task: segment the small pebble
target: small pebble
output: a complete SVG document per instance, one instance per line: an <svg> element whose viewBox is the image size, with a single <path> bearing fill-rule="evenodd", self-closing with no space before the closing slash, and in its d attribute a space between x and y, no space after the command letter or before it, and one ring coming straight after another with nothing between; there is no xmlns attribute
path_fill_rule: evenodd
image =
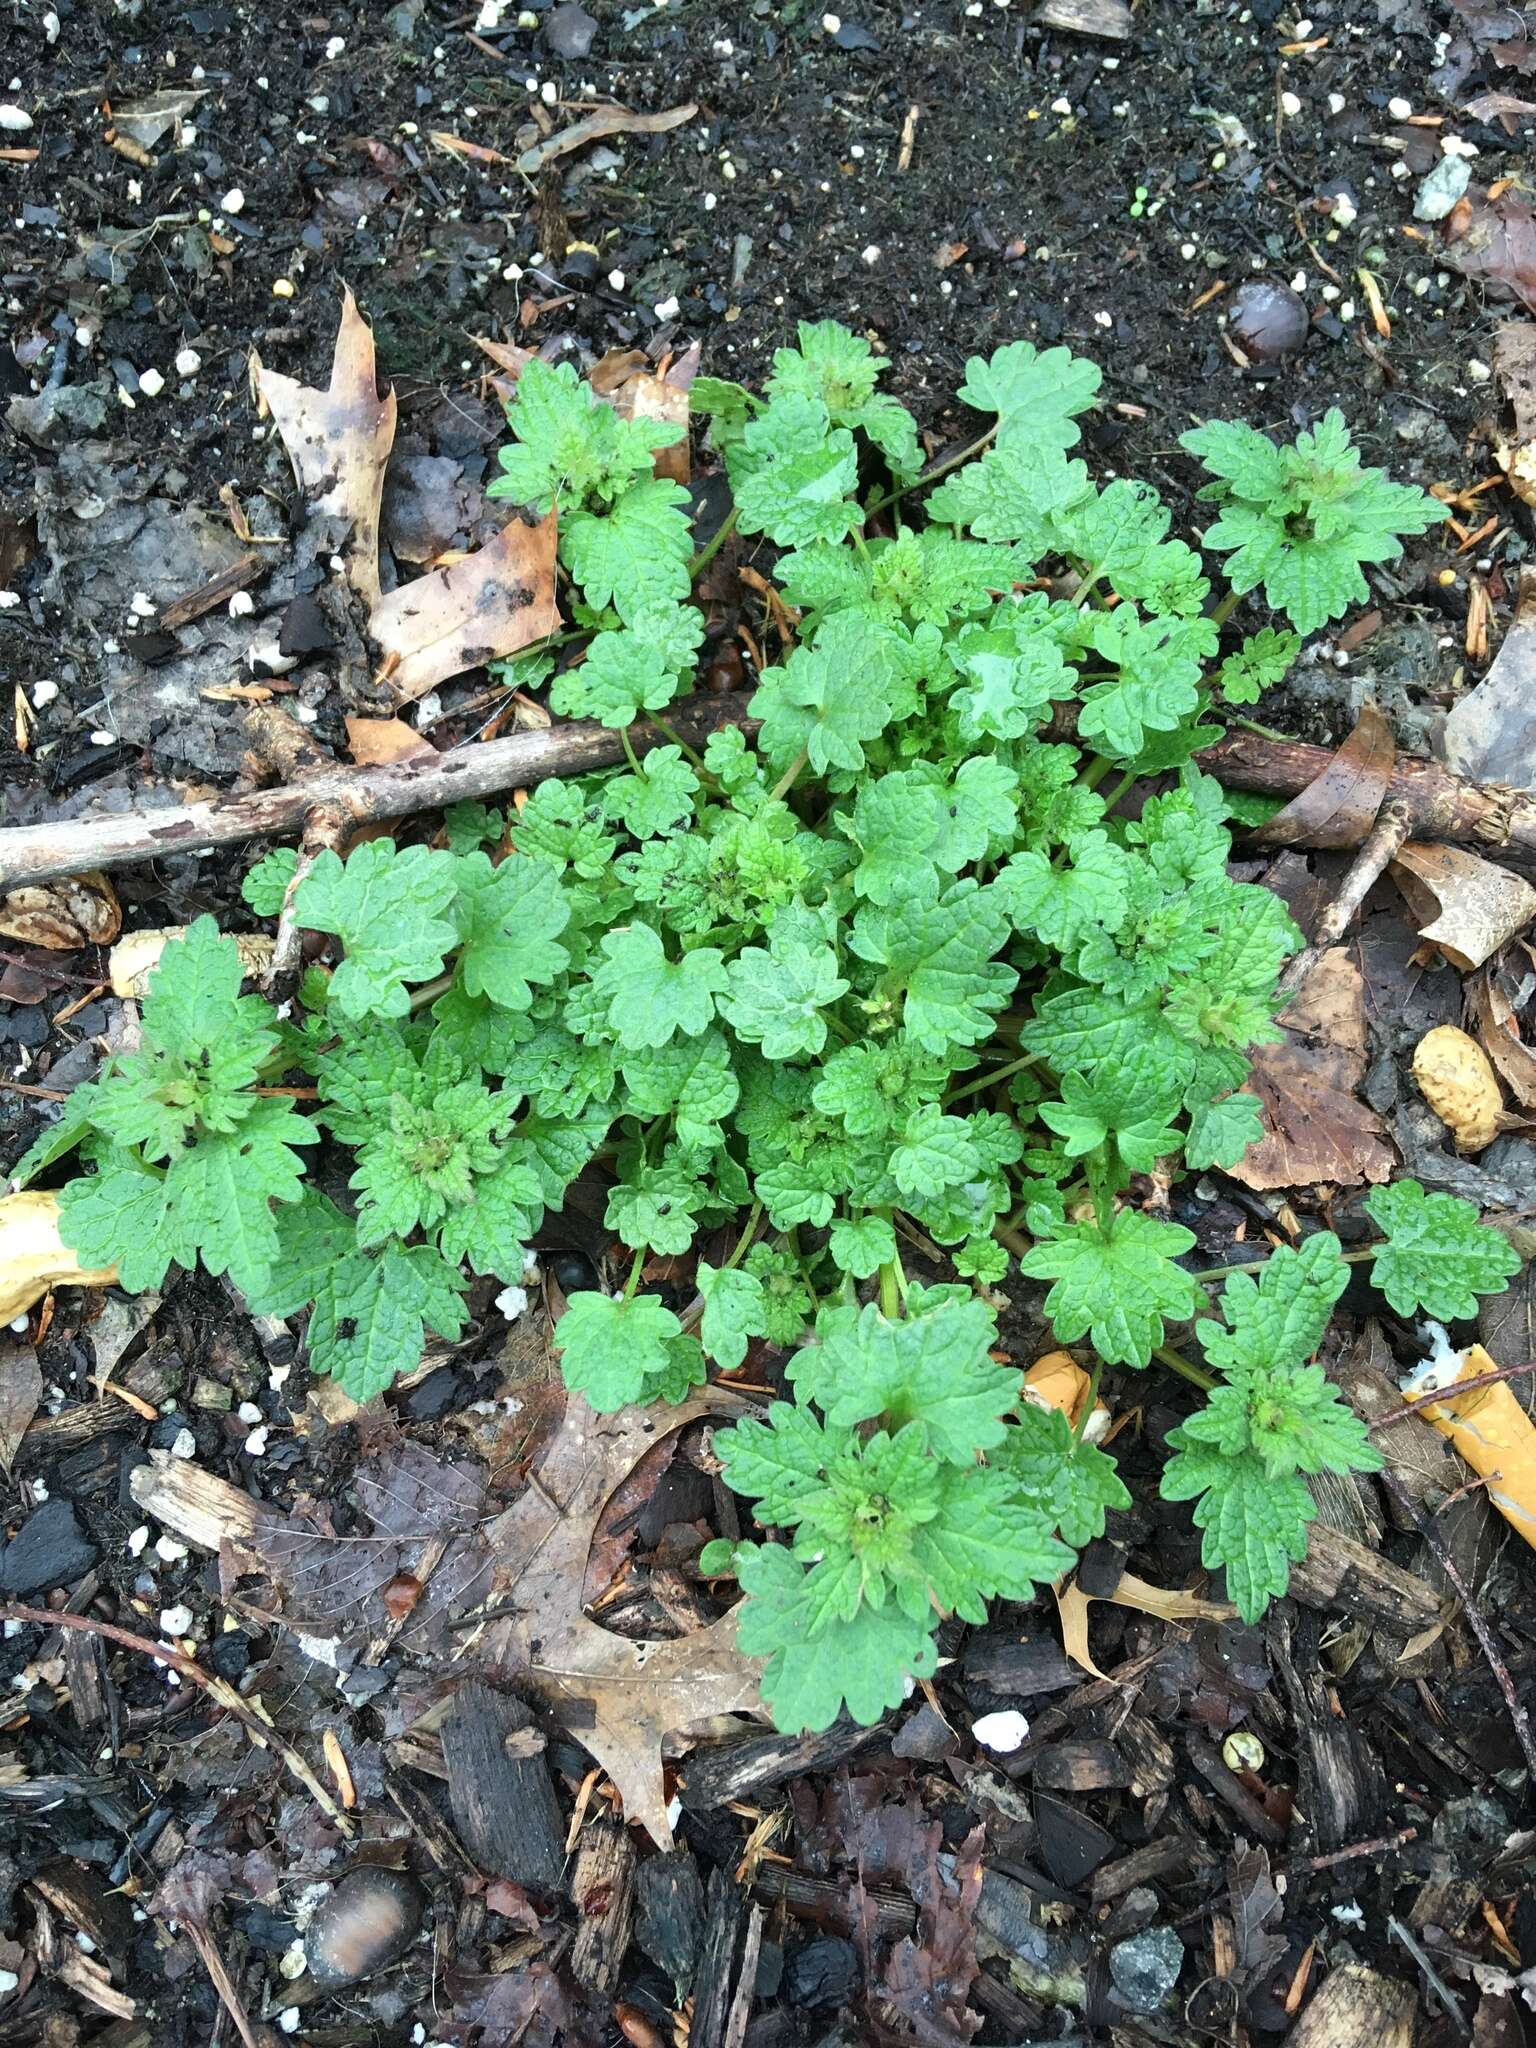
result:
<svg viewBox="0 0 1536 2048"><path fill-rule="evenodd" d="M254 613L255 605L254 596L248 591L242 590L234 593L228 603L228 613L231 618L247 617Z"/></svg>
<svg viewBox="0 0 1536 2048"><path fill-rule="evenodd" d="M669 321L676 318L680 310L680 303L675 295L655 304L654 311L658 321Z"/></svg>
<svg viewBox="0 0 1536 2048"><path fill-rule="evenodd" d="M140 1525L127 1537L125 1547L130 1555L136 1557L142 1554L148 1543L150 1533L147 1525Z"/></svg>
<svg viewBox="0 0 1536 2048"><path fill-rule="evenodd" d="M509 1322L516 1321L527 1309L529 1298L526 1288L516 1285L508 1285L495 1297L494 1306Z"/></svg>
<svg viewBox="0 0 1536 2048"><path fill-rule="evenodd" d="M310 1974L322 1987L331 1988L373 1977L401 1957L416 1938L425 1910L425 1895L416 1880L407 1873L378 1866L362 1866L348 1873L316 1912L304 1940Z"/></svg>
<svg viewBox="0 0 1536 2048"><path fill-rule="evenodd" d="M227 215L234 216L239 215L245 207L245 194L241 188L235 187L225 193L220 203L220 210Z"/></svg>
<svg viewBox="0 0 1536 2048"><path fill-rule="evenodd" d="M187 347L179 351L175 359L174 366L178 374L184 378L194 377L202 366L202 359L199 353L194 349Z"/></svg>
<svg viewBox="0 0 1536 2048"><path fill-rule="evenodd" d="M325 48L325 56L327 61L335 62L346 48L346 39L338 35L334 35L328 39Z"/></svg>
<svg viewBox="0 0 1536 2048"><path fill-rule="evenodd" d="M621 292L625 289L626 275L621 269L613 269L608 275L607 283L614 292Z"/></svg>
<svg viewBox="0 0 1536 2048"><path fill-rule="evenodd" d="M1407 99L1397 96L1390 99L1388 103L1388 111L1393 120L1406 120L1412 115L1412 105Z"/></svg>
<svg viewBox="0 0 1536 2048"><path fill-rule="evenodd" d="M40 709L55 700L59 694L59 686L54 680L44 678L34 684L32 690L32 701L35 709Z"/></svg>
<svg viewBox="0 0 1536 2048"><path fill-rule="evenodd" d="M1281 94L1281 108L1286 117L1293 118L1299 116L1302 110L1302 102L1298 95L1291 91L1286 91Z"/></svg>
<svg viewBox="0 0 1536 2048"><path fill-rule="evenodd" d="M177 1434L170 1447L170 1456L189 1461L196 1456L197 1447L195 1435L189 1427L183 1427Z"/></svg>
<svg viewBox="0 0 1536 2048"><path fill-rule="evenodd" d="M160 1611L158 1619L162 1635L169 1639L176 1640L190 1633L193 1623L193 1615L186 1603L179 1603Z"/></svg>
<svg viewBox="0 0 1536 2048"><path fill-rule="evenodd" d="M1022 1745L1029 1732L1029 1723L1025 1716L1016 1710L1000 1710L980 1717L972 1723L972 1735L983 1746L1000 1754L1012 1753Z"/></svg>
<svg viewBox="0 0 1536 2048"><path fill-rule="evenodd" d="M0 104L0 130L16 133L26 132L33 127L32 117L20 107L13 104Z"/></svg>
<svg viewBox="0 0 1536 2048"><path fill-rule="evenodd" d="M296 288L293 282L286 278L281 277L273 281L272 290L273 295L285 299L292 299L296 294Z"/></svg>
<svg viewBox="0 0 1536 2048"><path fill-rule="evenodd" d="M263 1411L252 1401L242 1401L236 1410L237 1418L248 1426L257 1425L264 1420Z"/></svg>
<svg viewBox="0 0 1536 2048"><path fill-rule="evenodd" d="M256 1458L264 1456L268 1447L269 1429L265 1425L251 1430L245 1439L244 1450L247 1455Z"/></svg>
<svg viewBox="0 0 1536 2048"><path fill-rule="evenodd" d="M166 1564L172 1564L185 1560L189 1554L188 1547L165 1533L157 1538L154 1546L157 1557Z"/></svg>

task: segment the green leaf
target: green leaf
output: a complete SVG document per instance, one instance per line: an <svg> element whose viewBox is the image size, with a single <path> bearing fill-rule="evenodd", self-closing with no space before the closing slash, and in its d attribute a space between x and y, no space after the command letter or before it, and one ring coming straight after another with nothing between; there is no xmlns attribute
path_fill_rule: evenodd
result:
<svg viewBox="0 0 1536 2048"><path fill-rule="evenodd" d="M616 631L600 631L591 640L584 661L559 673L551 687L551 706L563 716L592 719L613 729L633 724L641 709L658 710L671 701L680 688L680 677L658 649L654 636L626 627Z"/></svg>
<svg viewBox="0 0 1536 2048"><path fill-rule="evenodd" d="M745 1655L767 1658L760 1688L780 1732L827 1729L844 1709L860 1725L869 1725L902 1703L910 1678L931 1678L938 1667L932 1622L914 1620L891 1602L880 1608L864 1605L830 1637L812 1641L808 1633L805 1594L806 1568L782 1546L740 1546L736 1553L738 1577L747 1596L739 1608L738 1645Z"/></svg>
<svg viewBox="0 0 1536 2048"><path fill-rule="evenodd" d="M604 808L611 818L623 824L636 839L645 839L679 829L691 821L699 779L675 745L651 749L634 772L617 776L605 784L602 793Z"/></svg>
<svg viewBox="0 0 1536 2048"><path fill-rule="evenodd" d="M828 1253L840 1270L861 1279L870 1277L882 1266L894 1260L897 1254L895 1232L890 1222L883 1216L867 1213L854 1217L837 1217L829 1229Z"/></svg>
<svg viewBox="0 0 1536 2048"><path fill-rule="evenodd" d="M1063 451L1076 444L1081 435L1075 416L1089 409L1097 398L1102 376L1097 365L1060 347L1038 351L1033 344L1021 340L1004 344L988 359L969 357L958 395L979 410L998 413L1002 442L1021 453Z"/></svg>
<svg viewBox="0 0 1536 2048"><path fill-rule="evenodd" d="M1070 860L1060 866L1038 850L1026 850L1014 856L1000 875L997 889L1015 926L1056 951L1070 952L1094 929L1114 933L1126 916L1128 863L1123 850L1111 844L1106 833L1093 830L1073 841Z"/></svg>
<svg viewBox="0 0 1536 2048"><path fill-rule="evenodd" d="M601 402L568 363L552 366L535 357L522 371L507 417L518 444L497 451L502 473L488 486L488 495L525 504L544 515L558 499L563 515L592 501L610 502L639 478L651 475L654 450L679 440L686 430L673 423L649 419L621 420L612 407Z"/></svg>
<svg viewBox="0 0 1536 2048"><path fill-rule="evenodd" d="M1163 1339L1165 1317L1180 1318L1194 1314L1201 1298L1197 1283L1172 1260L1194 1247L1194 1235L1182 1226L1164 1222L1125 1207L1114 1214L1106 1231L1093 1224L1066 1225L1054 1241L1034 1245L1019 1263L1025 1277L1053 1280L1045 1306L1059 1341L1070 1344L1087 1333L1104 1362L1145 1366Z"/></svg>
<svg viewBox="0 0 1536 2048"><path fill-rule="evenodd" d="M1116 1066L1097 1069L1091 1079L1078 1072L1063 1076L1061 1102L1042 1102L1039 1112L1044 1121L1064 1138L1066 1157L1076 1158L1098 1151L1111 1142L1130 1172L1151 1173L1159 1159L1180 1149L1180 1135L1170 1126L1180 1104L1180 1078L1165 1071L1152 1048L1140 1045Z"/></svg>
<svg viewBox="0 0 1536 2048"><path fill-rule="evenodd" d="M708 1190L674 1159L664 1159L658 1166L641 1165L611 1188L604 1221L632 1249L648 1248L664 1255L686 1252L698 1228L698 1212L708 1204Z"/></svg>
<svg viewBox="0 0 1536 2048"><path fill-rule="evenodd" d="M1207 1446L1182 1447L1183 1432L1175 1429L1168 1437L1179 1453L1165 1468L1161 1488L1165 1499L1197 1499L1193 1520L1203 1531L1202 1560L1210 1568L1225 1568L1227 1591L1245 1623L1256 1623L1270 1602L1286 1591L1290 1563L1306 1555L1308 1525L1317 1510L1304 1480L1293 1474L1278 1481L1271 1478L1260 1458L1251 1453L1230 1458Z"/></svg>
<svg viewBox="0 0 1536 2048"><path fill-rule="evenodd" d="M1076 675L1066 664L1060 645L1046 633L1030 630L1030 619L1020 619L1017 630L1009 624L966 626L951 644L950 655L965 681L951 696L964 738L1016 739L1033 732L1044 721L1054 700L1067 700L1075 694Z"/></svg>
<svg viewBox="0 0 1536 2048"><path fill-rule="evenodd" d="M1245 640L1239 649L1222 662L1217 672L1216 682L1226 702L1233 704L1250 704L1258 701L1264 691L1283 680L1299 657L1301 642L1299 634L1266 626Z"/></svg>
<svg viewBox="0 0 1536 2048"><path fill-rule="evenodd" d="M883 452L898 475L914 476L922 464L914 420L893 398L877 393L875 386L886 365L874 358L869 342L833 320L799 323L797 349L777 348L766 388L776 404L795 398L820 401L834 426L862 429Z"/></svg>
<svg viewBox="0 0 1536 2048"><path fill-rule="evenodd" d="M370 1015L401 1017L410 1011L407 984L434 979L457 938L449 913L456 887L453 857L418 845L399 851L387 837L356 845L343 863L330 848L321 852L295 892L295 916L303 927L340 936L346 956L331 979L330 998L342 1016L355 1019Z"/></svg>
<svg viewBox="0 0 1536 2048"><path fill-rule="evenodd" d="M739 1101L740 1085L732 1066L729 1046L722 1032L712 1028L695 1038L675 1038L668 1044L625 1056L622 1070L632 1109L645 1119L674 1115L679 1142L685 1146L713 1146L723 1141L723 1123Z"/></svg>
<svg viewBox="0 0 1536 2048"><path fill-rule="evenodd" d="M653 478L630 486L604 517L577 510L562 522L559 551L591 606L613 606L626 624L635 625L647 607L677 604L688 598L692 536L685 510L688 492L671 479Z"/></svg>
<svg viewBox="0 0 1536 2048"><path fill-rule="evenodd" d="M592 989L619 1043L629 1051L664 1046L677 1034L696 1038L707 1029L715 1013L716 1000L729 986L721 951L706 947L685 953L676 961L668 959L661 938L649 925L637 924L607 933L600 944L604 959L592 978Z"/></svg>
<svg viewBox="0 0 1536 2048"><path fill-rule="evenodd" d="M890 1171L903 1195L921 1200L980 1177L984 1167L967 1118L946 1115L936 1103L917 1108L890 1154Z"/></svg>
<svg viewBox="0 0 1536 2048"><path fill-rule="evenodd" d="M341 1259L330 1271L317 1292L306 1335L311 1369L333 1377L352 1399L364 1403L387 1390L396 1378L419 1364L427 1328L451 1341L461 1333L465 1319L462 1278L431 1246L403 1247L391 1242L377 1258L361 1253Z"/></svg>
<svg viewBox="0 0 1536 2048"><path fill-rule="evenodd" d="M854 954L882 969L874 1000L893 1009L900 998L904 1028L921 1051L939 1053L951 1045L978 1045L990 1036L996 1011L1004 1006L1018 979L1015 969L993 958L1007 935L1007 918L999 894L967 877L940 891L931 877L912 877L893 893L888 905L863 905L856 914L848 942Z"/></svg>
<svg viewBox="0 0 1536 2048"><path fill-rule="evenodd" d="M503 1008L523 1012L533 1001L533 987L552 984L568 967L571 955L557 939L570 923L570 912L555 866L545 861L513 855L494 867L485 853L476 851L457 858L455 914L461 939L460 968L469 994L486 996Z"/></svg>
<svg viewBox="0 0 1536 2048"><path fill-rule="evenodd" d="M599 1292L572 1294L555 1330L555 1344L566 1386L586 1397L596 1413L608 1413L648 1398L652 1383L668 1374L671 1361L670 1345L682 1334L678 1318L655 1297L638 1294L619 1302Z"/></svg>
<svg viewBox="0 0 1536 2048"><path fill-rule="evenodd" d="M764 1288L759 1276L739 1268L717 1268L701 1258L696 1269L696 1285L705 1302L700 1334L706 1351L724 1371L735 1371L745 1360L749 1337L766 1335Z"/></svg>
<svg viewBox="0 0 1536 2048"><path fill-rule="evenodd" d="M1196 1170L1214 1166L1226 1169L1237 1165L1248 1147L1263 1138L1262 1106L1256 1096L1245 1091L1231 1093L1214 1102L1200 1102L1191 1107L1184 1150L1187 1167Z"/></svg>
<svg viewBox="0 0 1536 2048"><path fill-rule="evenodd" d="M241 886L242 900L261 917L277 917L281 911L288 887L296 871L298 853L293 848L279 847L272 849L246 873Z"/></svg>
<svg viewBox="0 0 1536 2048"><path fill-rule="evenodd" d="M859 507L849 499L857 484L857 455L851 431L833 427L826 406L816 398L787 396L776 398L761 416L748 423L728 458L740 529L747 534L764 532L781 547L804 547L818 540L841 541L863 520Z"/></svg>
<svg viewBox="0 0 1536 2048"><path fill-rule="evenodd" d="M992 1314L980 1300L968 1297L898 1321L888 1321L874 1303L835 1322L818 1342L798 1352L788 1365L789 1378L822 1408L831 1423L851 1426L880 1416L892 1430L916 1419L924 1424L936 1458L969 1465L976 1452L1002 1440L1002 1419L1018 1396L1018 1371L996 1365L988 1355L996 1334Z"/></svg>
<svg viewBox="0 0 1536 2048"><path fill-rule="evenodd" d="M849 985L837 972L837 958L832 946L784 939L775 930L770 949L746 947L728 969L730 992L720 1003L720 1012L744 1042L760 1045L765 1058L779 1060L820 1052L826 1041L828 1028L823 1012L846 994Z"/></svg>
<svg viewBox="0 0 1536 2048"><path fill-rule="evenodd" d="M169 1228L164 1177L126 1149L113 1149L102 1158L96 1171L68 1182L60 1194L59 1234L63 1243L75 1252L85 1269L103 1269L117 1264L119 1283L130 1294L160 1288L177 1248Z"/></svg>
<svg viewBox="0 0 1536 2048"><path fill-rule="evenodd" d="M1375 1248L1372 1277L1398 1315L1411 1316L1418 1310L1444 1323L1477 1315L1477 1296L1502 1292L1521 1264L1519 1255L1504 1234L1481 1223L1473 1204L1446 1193L1427 1193L1418 1181L1406 1178L1372 1190L1363 1207L1386 1234L1386 1241Z"/></svg>
<svg viewBox="0 0 1536 2048"><path fill-rule="evenodd" d="M1227 1329L1204 1319L1195 1326L1211 1365L1226 1375L1241 1367L1299 1367L1317 1351L1349 1276L1337 1239L1331 1232L1317 1232L1295 1250L1283 1246L1270 1254L1259 1277L1236 1273L1226 1280L1221 1303Z"/></svg>
<svg viewBox="0 0 1536 2048"><path fill-rule="evenodd" d="M900 685L889 639L853 614L836 614L825 622L811 648L797 646L784 666L765 670L747 709L763 722L758 738L762 751L772 763L788 763L804 750L818 775L834 768L857 772L865 766L865 745L883 732L895 714Z"/></svg>
<svg viewBox="0 0 1536 2048"><path fill-rule="evenodd" d="M1104 1535L1106 1511L1128 1509L1133 1502L1117 1471L1114 1461L1098 1448L1075 1437L1064 1413L1026 1398L1000 1446L989 1454L989 1461L1008 1476L1023 1501L1044 1516L1067 1544L1077 1548Z"/></svg>

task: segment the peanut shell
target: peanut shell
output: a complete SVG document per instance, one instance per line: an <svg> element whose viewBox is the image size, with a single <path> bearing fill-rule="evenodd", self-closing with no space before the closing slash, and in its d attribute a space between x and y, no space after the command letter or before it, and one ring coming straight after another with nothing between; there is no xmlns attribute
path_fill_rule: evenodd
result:
<svg viewBox="0 0 1536 2048"><path fill-rule="evenodd" d="M1460 1028L1445 1025L1430 1030L1416 1047L1412 1064L1413 1077L1430 1108L1450 1128L1458 1150L1467 1154L1487 1147L1501 1126L1502 1100L1492 1066L1478 1043Z"/></svg>

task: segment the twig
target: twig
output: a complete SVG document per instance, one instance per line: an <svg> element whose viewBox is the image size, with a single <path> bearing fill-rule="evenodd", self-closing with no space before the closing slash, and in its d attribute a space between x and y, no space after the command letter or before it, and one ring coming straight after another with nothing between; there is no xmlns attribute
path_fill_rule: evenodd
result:
<svg viewBox="0 0 1536 2048"><path fill-rule="evenodd" d="M68 1629L100 1637L166 1665L197 1686L240 1722L257 1746L280 1758L342 1832L350 1836L355 1830L352 1822L335 1803L300 1754L287 1743L267 1719L222 1678L209 1673L185 1653L94 1617L10 1603L0 1608L0 1622L12 1620L27 1624Z"/></svg>
<svg viewBox="0 0 1536 2048"><path fill-rule="evenodd" d="M1460 1397L1464 1393L1478 1390L1536 1372L1536 1359L1490 1371L1471 1378L1461 1379L1438 1391L1427 1392L1416 1401L1408 1402L1369 1423L1368 1428L1374 1431L1422 1413L1424 1409L1445 1401L1450 1396Z"/></svg>
<svg viewBox="0 0 1536 2048"><path fill-rule="evenodd" d="M187 1918L180 1923L197 1949L215 1989L234 2023L245 2048L260 2048L236 1986L208 1931L194 1919Z"/></svg>
<svg viewBox="0 0 1536 2048"><path fill-rule="evenodd" d="M1520 1699L1487 1620L1472 1595L1457 1564L1434 1522L1425 1516L1390 1468L1382 1469L1379 1478L1430 1549L1461 1604L1506 1703L1532 1785L1536 1787L1536 1741L1526 1709Z"/></svg>
<svg viewBox="0 0 1536 2048"><path fill-rule="evenodd" d="M297 891L323 850L339 850L348 835L349 821L341 807L332 803L314 806L305 819L303 842L282 901L271 957L263 981L268 990L282 987L283 979L293 973L300 964L301 930L293 915Z"/></svg>
<svg viewBox="0 0 1536 2048"><path fill-rule="evenodd" d="M1394 1915L1388 1918L1387 1927L1389 1935L1399 1940L1424 1975L1428 1987L1462 2035L1469 2036L1471 2032L1459 2002L1438 1973L1423 1946L1401 1920Z"/></svg>
<svg viewBox="0 0 1536 2048"><path fill-rule="evenodd" d="M1316 1874L1348 1861L1385 1854L1404 1846L1418 1837L1419 1829L1409 1825L1389 1835L1349 1845L1335 1851L1313 1857L1292 1859L1280 1866L1287 1877Z"/></svg>
<svg viewBox="0 0 1536 2048"><path fill-rule="evenodd" d="M1352 923L1369 892L1412 834L1413 820L1408 799L1400 795L1385 802L1345 876L1336 896L1320 916L1313 941L1291 960L1279 984L1282 993L1292 993L1301 987L1320 958L1339 940Z"/></svg>
<svg viewBox="0 0 1536 2048"><path fill-rule="evenodd" d="M299 782L240 795L110 817L68 820L0 832L0 889L8 890L88 870L117 868L163 856L294 834L315 807L334 803L352 825L443 807L556 778L581 776L624 759L620 732L582 721L473 745L429 761L402 761L371 768L333 767ZM674 708L671 723L696 743L724 725L755 727L746 710L750 692L697 696ZM629 742L641 756L662 740L648 723L635 726Z"/></svg>

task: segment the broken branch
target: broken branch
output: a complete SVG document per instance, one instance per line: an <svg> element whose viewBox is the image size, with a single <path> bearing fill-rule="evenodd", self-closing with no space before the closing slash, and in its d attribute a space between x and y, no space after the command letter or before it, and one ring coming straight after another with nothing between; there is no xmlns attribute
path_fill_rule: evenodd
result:
<svg viewBox="0 0 1536 2048"><path fill-rule="evenodd" d="M584 721L473 745L431 761L403 761L369 769L339 767L309 776L301 783L127 815L19 827L0 835L0 889L6 890L91 869L115 868L161 857L298 833L311 811L335 805L355 825L443 807L556 778L581 776L624 759L624 736L618 731ZM747 692L688 699L670 721L689 742L702 743L716 728L747 724ZM663 735L648 725L637 725L628 736L637 755L665 742Z"/></svg>

